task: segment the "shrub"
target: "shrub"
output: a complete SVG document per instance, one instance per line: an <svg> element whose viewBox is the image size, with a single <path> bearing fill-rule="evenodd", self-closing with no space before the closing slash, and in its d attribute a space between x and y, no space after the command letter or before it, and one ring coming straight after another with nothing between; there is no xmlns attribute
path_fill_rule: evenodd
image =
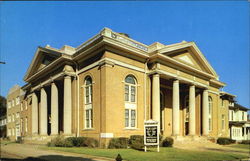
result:
<svg viewBox="0 0 250 161"><path fill-rule="evenodd" d="M18 143L22 144L23 142L23 138L20 136L18 136L16 142L17 143Z"/></svg>
<svg viewBox="0 0 250 161"><path fill-rule="evenodd" d="M57 136L57 137L52 139L50 143L49 141L47 144L48 146L63 147L74 147L72 146L81 147L98 147L98 142L97 140L93 138L83 137L69 137L65 139L61 136Z"/></svg>
<svg viewBox="0 0 250 161"><path fill-rule="evenodd" d="M250 140L244 140L239 144L250 144Z"/></svg>
<svg viewBox="0 0 250 161"><path fill-rule="evenodd" d="M96 139L88 137L86 137L84 141L84 144L85 146L93 148L98 147L98 141Z"/></svg>
<svg viewBox="0 0 250 161"><path fill-rule="evenodd" d="M131 135L129 140L129 144L131 148L139 150L143 149L144 145L144 136L142 135Z"/></svg>
<svg viewBox="0 0 250 161"><path fill-rule="evenodd" d="M111 149L116 149L127 148L128 146L128 140L130 139L123 137L119 137L121 138L112 138L109 142L108 148Z"/></svg>
<svg viewBox="0 0 250 161"><path fill-rule="evenodd" d="M77 145L77 137L69 137L65 139L66 141L71 142L72 145L75 146Z"/></svg>
<svg viewBox="0 0 250 161"><path fill-rule="evenodd" d="M169 137L166 137L162 142L162 146L165 147L172 147L172 146L174 142L173 138Z"/></svg>
<svg viewBox="0 0 250 161"><path fill-rule="evenodd" d="M221 137L217 139L217 144L223 145L227 145L230 144L235 143L235 140L233 140L229 138L227 138Z"/></svg>
<svg viewBox="0 0 250 161"><path fill-rule="evenodd" d="M71 141L63 138L62 136L57 136L57 137L52 139L51 141L47 143L48 146L63 147L72 147L73 145Z"/></svg>

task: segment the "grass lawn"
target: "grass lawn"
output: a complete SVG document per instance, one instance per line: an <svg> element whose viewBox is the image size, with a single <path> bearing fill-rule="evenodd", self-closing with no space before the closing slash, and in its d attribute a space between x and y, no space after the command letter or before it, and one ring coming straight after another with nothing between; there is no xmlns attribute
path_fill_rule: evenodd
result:
<svg viewBox="0 0 250 161"><path fill-rule="evenodd" d="M250 144L232 144L227 147L237 148L249 150L250 148Z"/></svg>
<svg viewBox="0 0 250 161"><path fill-rule="evenodd" d="M149 152L139 151L131 149L97 149L78 147L69 148L59 147L45 147L45 149L63 151L90 155L94 156L98 156L112 158L116 158L117 154L119 153L122 157L124 159L130 161L154 161L175 160L227 160L234 160L238 159L247 158L247 155L244 155L232 153L219 152L203 151L197 151L185 150L174 148L160 148L160 153L156 152L156 149L150 149L151 151Z"/></svg>
<svg viewBox="0 0 250 161"><path fill-rule="evenodd" d="M15 144L15 142L14 141L2 140L1 139L0 144L7 144L5 145L10 144Z"/></svg>

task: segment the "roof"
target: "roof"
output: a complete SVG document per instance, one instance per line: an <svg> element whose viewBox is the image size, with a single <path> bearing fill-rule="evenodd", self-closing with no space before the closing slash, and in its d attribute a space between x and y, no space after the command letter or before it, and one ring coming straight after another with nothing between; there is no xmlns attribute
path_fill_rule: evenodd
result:
<svg viewBox="0 0 250 161"><path fill-rule="evenodd" d="M239 104L235 103L234 106L236 108L243 110L250 110L250 109L247 108Z"/></svg>

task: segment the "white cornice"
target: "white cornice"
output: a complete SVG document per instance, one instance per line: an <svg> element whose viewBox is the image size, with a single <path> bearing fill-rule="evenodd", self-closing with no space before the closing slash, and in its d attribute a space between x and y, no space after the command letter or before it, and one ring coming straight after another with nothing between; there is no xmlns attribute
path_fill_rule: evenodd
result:
<svg viewBox="0 0 250 161"><path fill-rule="evenodd" d="M153 70L149 72L148 71L148 75L150 75L156 73L160 74L165 75L168 77L175 79L177 79L184 82L185 83L193 84L199 87L206 88L208 88L208 85L202 83L189 79L182 77L176 74L175 74L165 71L158 69L154 70Z"/></svg>
<svg viewBox="0 0 250 161"><path fill-rule="evenodd" d="M154 59L162 59L167 61L173 64L183 68L187 70L190 70L197 73L202 75L206 77L215 79L215 76L212 75L197 69L192 67L185 64L170 57L166 56L162 54L157 54L153 55L149 58Z"/></svg>
<svg viewBox="0 0 250 161"><path fill-rule="evenodd" d="M100 65L101 62L108 61L111 63L113 63L115 65L121 66L126 68L141 72L142 72L146 71L142 68L137 67L123 62L109 58L105 58L101 59L97 61L96 62L89 65L83 68L76 73L77 75L93 68Z"/></svg>

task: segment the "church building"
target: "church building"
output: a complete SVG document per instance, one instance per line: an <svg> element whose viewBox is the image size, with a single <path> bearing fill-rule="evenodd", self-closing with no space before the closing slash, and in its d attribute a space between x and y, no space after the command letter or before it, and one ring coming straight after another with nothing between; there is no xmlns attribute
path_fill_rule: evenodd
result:
<svg viewBox="0 0 250 161"><path fill-rule="evenodd" d="M206 59L195 43L183 41L179 43L167 45L157 42L147 45L129 38L127 34L115 32L108 28L104 29L76 48L65 45L60 50L49 46L43 47L38 47L24 78L27 83L23 88L25 95L21 103L28 108L24 118L27 118L27 131L24 135L25 139L33 140L50 138L59 134L67 136L84 136L96 138L102 145L106 145L110 138L117 137L128 137L132 135L144 135L144 121L152 119L160 123L160 133L165 137L172 135L175 139L189 137L197 138L202 137L208 138L229 137L228 108L230 102L225 95L231 95L219 90L226 85L219 80L219 76Z"/></svg>

